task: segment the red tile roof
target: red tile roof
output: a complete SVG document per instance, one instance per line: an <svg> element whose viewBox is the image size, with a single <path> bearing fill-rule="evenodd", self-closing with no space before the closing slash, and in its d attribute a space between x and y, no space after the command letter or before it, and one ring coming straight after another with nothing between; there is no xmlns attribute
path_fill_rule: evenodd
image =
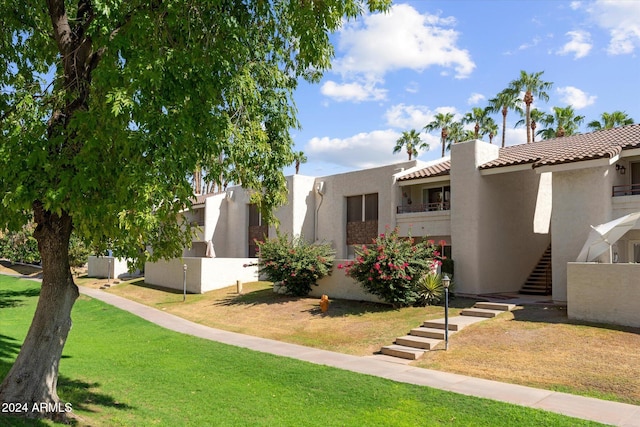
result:
<svg viewBox="0 0 640 427"><path fill-rule="evenodd" d="M417 171L398 177L397 181L403 181L416 179L423 178L435 177L440 176L445 176L450 174L451 163L449 159L440 163L426 167Z"/></svg>
<svg viewBox="0 0 640 427"><path fill-rule="evenodd" d="M537 142L512 146L501 148L497 159L481 165L479 169L487 169L524 164L531 164L533 168L543 166L577 162L588 160L613 157L625 149L640 148L640 124L626 126Z"/></svg>

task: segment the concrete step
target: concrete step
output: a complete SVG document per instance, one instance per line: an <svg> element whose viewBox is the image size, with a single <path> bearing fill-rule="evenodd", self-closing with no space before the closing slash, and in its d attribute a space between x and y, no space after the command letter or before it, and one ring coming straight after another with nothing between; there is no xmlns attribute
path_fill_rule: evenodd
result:
<svg viewBox="0 0 640 427"><path fill-rule="evenodd" d="M381 353L386 355L412 360L416 360L424 354L426 350L419 349L417 348L393 344L381 348Z"/></svg>
<svg viewBox="0 0 640 427"><path fill-rule="evenodd" d="M496 310L477 308L472 308L468 309L464 309L459 313L463 316L467 316L487 318L491 318L495 317L503 312L502 310Z"/></svg>
<svg viewBox="0 0 640 427"><path fill-rule="evenodd" d="M481 318L468 316L454 316L449 318L449 323L448 327L449 331L458 331L469 325L476 323L485 319ZM423 322L423 327L427 328L431 328L440 329L444 330L445 326L445 319L436 319L434 320L430 320Z"/></svg>
<svg viewBox="0 0 640 427"><path fill-rule="evenodd" d="M436 328L418 327L410 330L410 335L443 340L445 338L445 332L443 327L442 329ZM450 335L454 332L450 331Z"/></svg>
<svg viewBox="0 0 640 427"><path fill-rule="evenodd" d="M395 343L397 345L412 347L420 349L431 350L443 341L439 339L429 338L411 335L407 335L405 336L396 338Z"/></svg>
<svg viewBox="0 0 640 427"><path fill-rule="evenodd" d="M485 309L505 311L512 311L516 308L516 304L497 303L491 302L477 302L474 306L474 308Z"/></svg>

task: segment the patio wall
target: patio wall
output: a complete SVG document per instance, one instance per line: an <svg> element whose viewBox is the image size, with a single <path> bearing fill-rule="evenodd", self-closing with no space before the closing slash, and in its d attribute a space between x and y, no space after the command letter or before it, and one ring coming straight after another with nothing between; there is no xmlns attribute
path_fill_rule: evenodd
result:
<svg viewBox="0 0 640 427"><path fill-rule="evenodd" d="M344 270L336 268L339 264L343 264L349 260L336 259L334 263L332 274L331 276L327 276L318 281L318 286L313 286L309 296L320 298L324 294L328 295L330 299L342 299L358 301L366 301L379 303L384 302L374 295L365 292L361 285L351 278L346 276Z"/></svg>
<svg viewBox="0 0 640 427"><path fill-rule="evenodd" d="M187 292L197 294L234 285L238 279L243 282L258 281L257 266L243 266L257 261L253 258L208 258L184 257L170 260L145 264L145 283L166 288L183 290L183 265L187 264L186 284Z"/></svg>
<svg viewBox="0 0 640 427"><path fill-rule="evenodd" d="M636 327L640 327L640 312L638 308L640 304L640 264L567 263L567 309L569 318L579 320Z"/></svg>
<svg viewBox="0 0 640 427"><path fill-rule="evenodd" d="M88 268L87 273L88 277L105 278L112 278L110 279L118 278L129 275L127 260L106 256L97 257L99 256L89 256L87 268Z"/></svg>

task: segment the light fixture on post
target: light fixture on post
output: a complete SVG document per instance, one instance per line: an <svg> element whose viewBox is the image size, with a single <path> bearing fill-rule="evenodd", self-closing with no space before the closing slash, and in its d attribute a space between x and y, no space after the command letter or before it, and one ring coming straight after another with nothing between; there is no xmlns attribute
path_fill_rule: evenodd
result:
<svg viewBox="0 0 640 427"><path fill-rule="evenodd" d="M445 350L448 350L448 331L449 327L448 322L448 312L449 292L449 288L451 281L446 272L442 278L442 282L445 292Z"/></svg>
<svg viewBox="0 0 640 427"><path fill-rule="evenodd" d="M186 301L186 286L187 268L187 263L183 264L183 302Z"/></svg>
<svg viewBox="0 0 640 427"><path fill-rule="evenodd" d="M617 170L620 175L625 175L626 171L626 167L624 165L616 164L616 172Z"/></svg>

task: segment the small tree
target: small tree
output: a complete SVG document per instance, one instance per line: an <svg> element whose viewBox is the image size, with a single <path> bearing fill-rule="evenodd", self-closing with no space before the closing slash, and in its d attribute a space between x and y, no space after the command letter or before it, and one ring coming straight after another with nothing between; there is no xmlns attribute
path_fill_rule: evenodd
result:
<svg viewBox="0 0 640 427"><path fill-rule="evenodd" d="M346 275L358 281L366 291L397 307L413 305L419 298L417 287L418 280L424 275L439 265L440 261L440 255L432 241L416 243L413 238L403 238L398 236L398 230L394 229L391 233L379 235L370 246L363 245L356 253L356 260L337 266L345 270Z"/></svg>
<svg viewBox="0 0 640 427"><path fill-rule="evenodd" d="M300 236L290 239L285 235L278 235L277 238L257 243L259 250L259 260L258 264L260 274L265 274L268 279L273 282L278 282L285 286L287 294L295 296L306 296L311 290L311 285L317 285L317 281L326 276L331 274L335 256L335 252L329 244L309 244Z"/></svg>

